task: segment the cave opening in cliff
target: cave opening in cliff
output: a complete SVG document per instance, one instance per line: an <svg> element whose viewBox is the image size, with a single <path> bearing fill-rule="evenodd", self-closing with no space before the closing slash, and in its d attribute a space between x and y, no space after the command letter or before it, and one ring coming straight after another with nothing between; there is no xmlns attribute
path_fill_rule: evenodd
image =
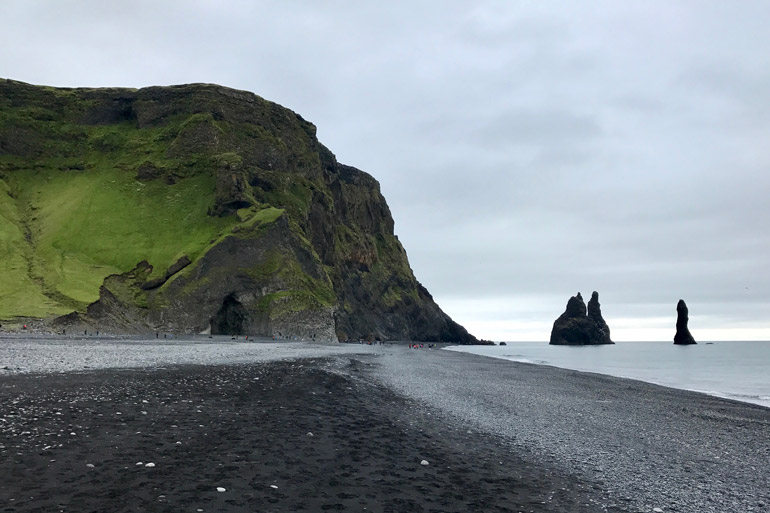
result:
<svg viewBox="0 0 770 513"><path fill-rule="evenodd" d="M222 335L245 335L247 312L243 305L231 294L224 299L222 305L211 321L211 333Z"/></svg>

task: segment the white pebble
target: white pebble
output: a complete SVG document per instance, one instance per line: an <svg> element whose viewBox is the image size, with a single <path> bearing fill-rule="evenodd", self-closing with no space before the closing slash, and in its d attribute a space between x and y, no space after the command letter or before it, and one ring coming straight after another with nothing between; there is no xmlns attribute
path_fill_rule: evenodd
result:
<svg viewBox="0 0 770 513"><path fill-rule="evenodd" d="M422 466L428 466L429 464L429 462L428 461L423 459L420 463Z"/></svg>
<svg viewBox="0 0 770 513"><path fill-rule="evenodd" d="M653 512L656 513L663 513L663 509L658 507L657 507L653 509Z"/></svg>
<svg viewBox="0 0 770 513"><path fill-rule="evenodd" d="M308 432L306 435L307 436L312 437L315 435L311 432Z"/></svg>
<svg viewBox="0 0 770 513"><path fill-rule="evenodd" d="M142 466L143 464L143 462L139 461L141 462L137 462L136 465L137 466Z"/></svg>
<svg viewBox="0 0 770 513"><path fill-rule="evenodd" d="M155 466L155 464L151 462L147 463L145 465L146 468L154 468Z"/></svg>
<svg viewBox="0 0 770 513"><path fill-rule="evenodd" d="M270 487L274 489L278 489L278 486L276 485L270 485Z"/></svg>
<svg viewBox="0 0 770 513"><path fill-rule="evenodd" d="M227 490L223 487L217 487L217 491L220 492L224 492Z"/></svg>
<svg viewBox="0 0 770 513"><path fill-rule="evenodd" d="M90 463L85 465L89 468L94 468L94 464L93 464Z"/></svg>

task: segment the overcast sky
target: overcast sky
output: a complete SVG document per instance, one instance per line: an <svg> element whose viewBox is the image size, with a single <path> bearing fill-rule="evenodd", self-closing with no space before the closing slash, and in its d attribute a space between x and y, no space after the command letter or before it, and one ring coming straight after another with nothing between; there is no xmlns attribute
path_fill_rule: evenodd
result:
<svg viewBox="0 0 770 513"><path fill-rule="evenodd" d="M142 86L208 82L248 90L292 109L317 125L319 139L344 163L363 169L379 180L416 275L446 312L477 336L497 340L548 340L553 320L562 313L571 294L599 291L604 315L616 340L673 340L677 299L684 298L690 309L690 329L697 340L770 339L770 29L770 1L648 1L642 2L446 1L133 1L1 0L0 9L0 77L53 86Z"/></svg>

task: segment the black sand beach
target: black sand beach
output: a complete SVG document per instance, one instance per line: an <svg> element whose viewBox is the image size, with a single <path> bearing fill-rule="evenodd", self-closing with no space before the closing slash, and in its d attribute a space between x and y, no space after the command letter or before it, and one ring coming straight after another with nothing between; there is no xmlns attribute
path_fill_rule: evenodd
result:
<svg viewBox="0 0 770 513"><path fill-rule="evenodd" d="M769 409L625 380L427 349L416 351L397 346L374 348L367 354L334 355L324 358L204 366L194 365L137 369L106 369L64 373L0 375L0 511L330 511L435 512L486 511L538 512L641 511L767 511L770 500L768 483L770 416Z"/></svg>

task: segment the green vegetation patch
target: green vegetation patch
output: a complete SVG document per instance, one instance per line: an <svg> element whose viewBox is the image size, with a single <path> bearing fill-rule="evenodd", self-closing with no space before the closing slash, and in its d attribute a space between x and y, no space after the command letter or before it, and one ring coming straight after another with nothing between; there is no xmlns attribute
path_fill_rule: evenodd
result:
<svg viewBox="0 0 770 513"><path fill-rule="evenodd" d="M0 229L0 237L14 241L17 248L27 246L28 250L20 252L28 263L28 279L37 282L40 293L47 297L62 295L83 306L98 299L98 289L107 275L130 271L140 260L148 260L154 267L153 277L161 274L184 253L194 260L209 246L210 241L235 223L235 218L213 218L206 213L213 200L214 177L202 173L170 186L161 181L137 182L132 173L119 169L98 167L82 171L60 171L58 167L13 172L6 177L16 201L3 194L4 221ZM2 288L20 293L34 293L36 287L24 286L24 272L0 272ZM38 298L30 302L43 305L36 310L40 315L65 313L59 308ZM18 259L4 259L1 270L18 270L24 263ZM18 310L12 310L0 300L0 317L18 315Z"/></svg>
<svg viewBox="0 0 770 513"><path fill-rule="evenodd" d="M272 317L278 317L287 313L333 306L336 302L336 297L330 281L325 275L322 279L313 278L304 272L294 256L275 250L269 254L265 260L250 270L248 274L258 282L266 282L274 278L283 285L283 289L264 296L257 304L258 309L270 312Z"/></svg>

